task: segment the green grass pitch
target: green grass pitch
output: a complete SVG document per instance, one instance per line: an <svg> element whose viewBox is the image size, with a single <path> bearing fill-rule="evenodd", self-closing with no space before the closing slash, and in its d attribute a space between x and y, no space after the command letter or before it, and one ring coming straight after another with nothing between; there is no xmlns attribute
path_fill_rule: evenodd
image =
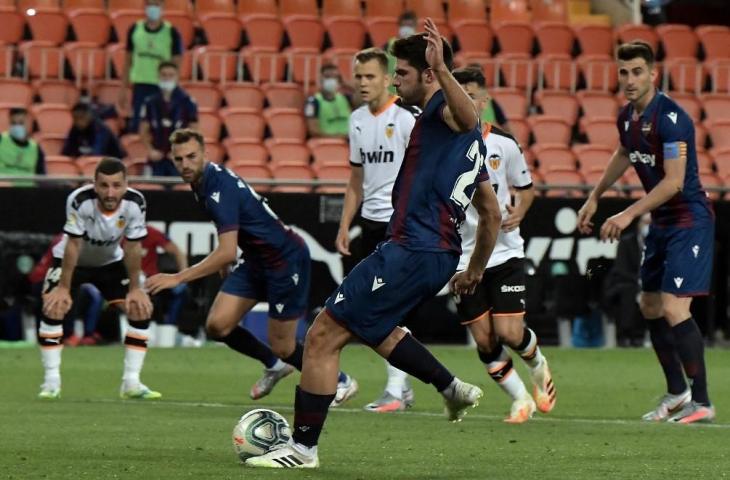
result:
<svg viewBox="0 0 730 480"><path fill-rule="evenodd" d="M0 479L334 479L604 479L717 479L730 477L730 350L707 350L710 392L718 412L717 422L711 426L646 424L636 420L654 404L664 387L652 350L545 350L553 371L558 392L557 409L520 426L501 422L510 405L506 397L486 375L473 350L461 347L434 347L433 352L461 378L482 385L486 393L479 407L470 411L463 423L449 424L442 415L441 399L429 385L416 384L416 406L408 413L381 415L361 411L362 406L379 395L384 384L384 364L374 353L357 345L345 349L342 366L359 380L361 392L343 408L331 412L320 445L321 468L316 471L253 470L240 465L232 450L230 435L238 416L255 407L269 407L291 419L295 374L281 382L270 396L255 403L248 398L248 389L261 372L258 364L225 348L151 350L148 356L142 380L165 395L159 403L147 403L118 400L122 347L66 348L63 358L63 399L53 402L35 400L42 373L36 349L0 349ZM523 379L529 381L521 367Z"/></svg>

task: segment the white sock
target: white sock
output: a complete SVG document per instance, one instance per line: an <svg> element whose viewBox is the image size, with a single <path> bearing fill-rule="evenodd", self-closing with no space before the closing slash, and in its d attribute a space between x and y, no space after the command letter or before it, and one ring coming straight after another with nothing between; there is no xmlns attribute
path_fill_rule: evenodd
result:
<svg viewBox="0 0 730 480"><path fill-rule="evenodd" d="M42 320L38 330L42 364L44 368L44 386L52 388L60 388L61 384L60 368L63 345L63 329L62 324L56 325L50 325Z"/></svg>
<svg viewBox="0 0 730 480"><path fill-rule="evenodd" d="M406 385L408 374L405 372L392 366L386 360L387 370L387 382L385 390L392 396L399 399L402 399L402 392L406 389Z"/></svg>
<svg viewBox="0 0 730 480"><path fill-rule="evenodd" d="M147 351L148 328L136 328L130 321L130 325L127 330L125 338L125 351L123 381L126 388L134 388L140 384L140 374Z"/></svg>
<svg viewBox="0 0 730 480"><path fill-rule="evenodd" d="M542 361L543 357L537 343L537 335L530 329L525 327L525 335L530 335L530 338L525 348L521 350L514 349L529 367L533 369L539 365Z"/></svg>
<svg viewBox="0 0 730 480"><path fill-rule="evenodd" d="M439 392L443 396L448 399L453 399L455 392L455 386L462 382L456 377L454 377L454 378L447 388Z"/></svg>
<svg viewBox="0 0 730 480"><path fill-rule="evenodd" d="M304 445L296 442L292 440L290 445L294 450L303 455L309 457L313 457L317 456L317 445L310 447Z"/></svg>
<svg viewBox="0 0 730 480"><path fill-rule="evenodd" d="M273 371L279 371L287 365L287 364L280 359L277 359L276 363L271 367L266 370Z"/></svg>
<svg viewBox="0 0 730 480"><path fill-rule="evenodd" d="M506 393L514 400L529 396L525 386L518 373L513 367L512 360L507 351L503 346L499 357L494 361L486 364L487 370L491 378L497 382L501 389Z"/></svg>

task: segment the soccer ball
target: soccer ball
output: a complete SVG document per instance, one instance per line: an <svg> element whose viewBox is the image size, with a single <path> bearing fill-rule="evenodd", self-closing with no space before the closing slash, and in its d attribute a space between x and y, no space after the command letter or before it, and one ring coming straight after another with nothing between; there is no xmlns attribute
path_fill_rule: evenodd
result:
<svg viewBox="0 0 730 480"><path fill-rule="evenodd" d="M244 461L248 458L265 454L274 446L288 442L291 436L291 429L285 418L277 412L266 409L255 409L243 415L233 429L232 440L234 449L240 460Z"/></svg>

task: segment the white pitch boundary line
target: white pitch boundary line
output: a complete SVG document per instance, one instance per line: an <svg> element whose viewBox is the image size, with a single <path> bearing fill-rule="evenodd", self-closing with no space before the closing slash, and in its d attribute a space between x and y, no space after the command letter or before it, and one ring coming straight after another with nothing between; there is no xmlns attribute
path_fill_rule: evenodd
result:
<svg viewBox="0 0 730 480"><path fill-rule="evenodd" d="M79 403L116 403L164 406L169 405L185 407L222 408L261 408L294 412L293 406L287 405L268 405L247 403L239 404L228 404L212 402L200 402L168 401L164 400L152 402L143 402L132 400L112 400L99 399L95 400L81 401ZM564 423L606 425L639 426L647 426L660 424L636 420L608 419L598 419L571 417L536 416L529 421L533 422ZM419 411L408 411L404 412L397 412L388 414L424 417L434 417L445 418L443 413ZM378 415L361 409L337 407L328 411L338 413ZM473 410L468 410L467 421L471 418L491 420L503 420L503 416L474 413ZM692 427L703 427L725 429L730 429L730 424L721 423L694 424Z"/></svg>

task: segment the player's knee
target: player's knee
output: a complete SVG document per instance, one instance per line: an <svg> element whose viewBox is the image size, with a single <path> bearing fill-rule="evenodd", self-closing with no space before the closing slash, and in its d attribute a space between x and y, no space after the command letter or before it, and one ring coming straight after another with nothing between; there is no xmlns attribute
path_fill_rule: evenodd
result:
<svg viewBox="0 0 730 480"><path fill-rule="evenodd" d="M480 325L478 323L470 326L470 331L473 337L478 349L487 353L492 351L496 344L496 340L490 329L484 328L480 328Z"/></svg>
<svg viewBox="0 0 730 480"><path fill-rule="evenodd" d="M667 303L663 309L664 316L670 325L675 325L689 318L691 315L689 308L684 305L677 303Z"/></svg>
<svg viewBox="0 0 730 480"><path fill-rule="evenodd" d="M519 345L523 341L524 331L524 325L521 316L502 317L499 322L495 322L495 335L499 338L506 344L512 347Z"/></svg>
<svg viewBox="0 0 730 480"><path fill-rule="evenodd" d="M272 336L271 333L269 337L270 345L271 349L275 356L279 358L286 358L290 356L294 351L296 344L296 340L289 336L280 335Z"/></svg>
<svg viewBox="0 0 730 480"><path fill-rule="evenodd" d="M653 296L643 295L640 298L639 305L642 316L647 319L653 319L661 317L663 314L663 307L662 303L659 299L655 299Z"/></svg>
<svg viewBox="0 0 730 480"><path fill-rule="evenodd" d="M217 317L209 317L206 323L206 331L208 335L212 338L223 338L229 335L235 326L236 325L230 325L222 319Z"/></svg>

